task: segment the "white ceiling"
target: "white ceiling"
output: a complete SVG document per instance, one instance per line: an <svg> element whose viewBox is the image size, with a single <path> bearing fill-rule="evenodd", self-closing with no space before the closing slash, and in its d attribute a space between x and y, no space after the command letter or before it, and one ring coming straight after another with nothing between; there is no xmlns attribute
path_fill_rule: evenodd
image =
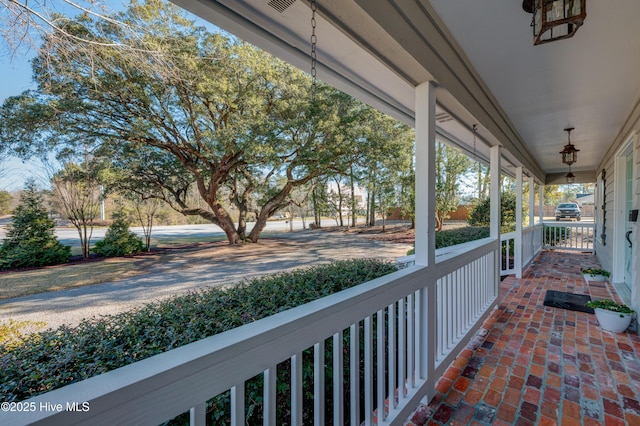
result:
<svg viewBox="0 0 640 426"><path fill-rule="evenodd" d="M538 162L547 173L566 171L558 153L566 143L567 135L563 128L576 127L571 136L572 143L580 150L574 170L594 170L598 165L610 143L614 140L640 94L640 0L587 0L587 17L573 38L537 46L532 44L531 15L523 11L519 0L486 0L478 1L456 0L430 0L432 5L446 24L510 119Z"/></svg>
<svg viewBox="0 0 640 426"><path fill-rule="evenodd" d="M570 138L580 151L573 171L585 170L588 179L592 179L607 149L618 135L640 94L640 0L587 0L587 18L573 38L534 47L529 15L521 9L521 0L318 0L318 77L409 124L413 124L415 99L413 88L421 82L431 80L437 84L439 112L446 111L458 120L438 123L442 130L464 145L471 145L471 124L478 124L480 137L489 145L502 144L509 163L521 165L541 181L549 174L567 171L558 154L566 143L565 127L576 127ZM309 67L310 12L307 0L274 0L287 6L283 12L274 10L269 0L172 0L178 4L219 26L307 71Z"/></svg>

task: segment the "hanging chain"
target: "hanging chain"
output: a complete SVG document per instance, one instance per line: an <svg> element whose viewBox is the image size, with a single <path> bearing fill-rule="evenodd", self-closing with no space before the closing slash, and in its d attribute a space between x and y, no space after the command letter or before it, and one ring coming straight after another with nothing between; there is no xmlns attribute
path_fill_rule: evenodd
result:
<svg viewBox="0 0 640 426"><path fill-rule="evenodd" d="M472 125L473 139L473 152L474 158L477 162L478 161L477 154L477 125L475 124Z"/></svg>
<svg viewBox="0 0 640 426"><path fill-rule="evenodd" d="M480 182L482 169L481 164L478 158L477 151L477 125L473 123L472 127L473 137L473 151L474 159L477 163L478 181L478 199L482 199L481 188L481 184Z"/></svg>
<svg viewBox="0 0 640 426"><path fill-rule="evenodd" d="M317 74L316 70L317 62L317 47L316 24L316 8L317 10L316 0L311 0L310 4L312 12L311 21L312 32L310 42L311 40L311 66L312 88L311 100L313 105L315 105L317 88Z"/></svg>

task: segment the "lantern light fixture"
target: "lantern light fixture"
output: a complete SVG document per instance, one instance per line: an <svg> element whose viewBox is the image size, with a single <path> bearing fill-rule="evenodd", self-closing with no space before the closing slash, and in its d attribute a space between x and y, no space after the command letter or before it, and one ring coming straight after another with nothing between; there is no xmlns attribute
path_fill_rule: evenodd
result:
<svg viewBox="0 0 640 426"><path fill-rule="evenodd" d="M538 45L568 38L573 37L577 31L583 24L586 17L586 0L523 0L522 5L523 10L533 14L531 25L533 27L534 45Z"/></svg>
<svg viewBox="0 0 640 426"><path fill-rule="evenodd" d="M569 183L570 184L575 182L575 177L573 173L572 173L570 169L566 176L567 183Z"/></svg>
<svg viewBox="0 0 640 426"><path fill-rule="evenodd" d="M564 148L560 153L562 156L562 163L566 164L570 166L577 161L577 154L580 150L576 149L574 145L570 142L570 132L575 128L571 127L569 128L565 128L564 131L566 131L568 135L568 143L564 147Z"/></svg>

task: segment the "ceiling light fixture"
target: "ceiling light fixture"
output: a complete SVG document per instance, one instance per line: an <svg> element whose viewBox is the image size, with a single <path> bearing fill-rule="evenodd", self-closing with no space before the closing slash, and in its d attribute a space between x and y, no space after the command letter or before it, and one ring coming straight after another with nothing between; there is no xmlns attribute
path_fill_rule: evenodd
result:
<svg viewBox="0 0 640 426"><path fill-rule="evenodd" d="M534 45L538 45L568 38L573 37L586 18L586 0L523 0L522 7L525 12L533 14L531 25L533 27Z"/></svg>
<svg viewBox="0 0 640 426"><path fill-rule="evenodd" d="M566 177L567 183L575 183L575 177L571 170L571 165L577 161L577 153L579 150L571 143L570 138L570 132L575 129L572 127L566 128L563 130L566 131L568 135L568 142L560 153L562 156L562 163L569 165L569 171Z"/></svg>
<svg viewBox="0 0 640 426"><path fill-rule="evenodd" d="M562 156L562 163L566 164L570 166L577 161L577 152L579 152L571 142L570 139L570 132L575 128L571 127L563 129L568 133L568 143L564 147L564 148L560 153Z"/></svg>
<svg viewBox="0 0 640 426"><path fill-rule="evenodd" d="M573 173L569 170L569 171L566 176L566 182L570 184L575 182L575 177Z"/></svg>

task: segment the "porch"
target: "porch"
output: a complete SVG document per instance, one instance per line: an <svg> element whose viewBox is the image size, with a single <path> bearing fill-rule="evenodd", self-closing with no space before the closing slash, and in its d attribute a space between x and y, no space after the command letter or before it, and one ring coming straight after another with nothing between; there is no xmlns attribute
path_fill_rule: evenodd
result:
<svg viewBox="0 0 640 426"><path fill-rule="evenodd" d="M481 332L459 355L436 386L437 392L427 407L423 406L413 415L411 424L535 425L625 425L640 424L640 338L634 333L612 333L601 330L594 315L585 313L543 306L545 292L550 289L588 295L595 299L608 298L621 301L609 282L585 282L579 272L584 265L599 265L594 255L575 252L546 250L541 252L519 280L512 275L501 282L498 307L484 324Z"/></svg>
<svg viewBox="0 0 640 426"><path fill-rule="evenodd" d="M536 248L521 279L509 276L498 285L496 278L504 251L504 243L487 239L437 252L433 267L410 266L398 272L320 300L25 401L32 412L0 413L2 424L159 424L187 411L192 425L213 424L206 401L221 393L225 394L230 424L366 424L422 425L427 424L585 424L635 424L640 421L640 337L629 333L614 335L600 330L594 315L542 306L546 289L588 294L595 298L619 298L609 283L584 282L580 273L582 267L599 265L595 255L578 251ZM260 387L246 387L251 377L261 376ZM258 397L246 390L257 391L264 403L248 407ZM283 361L290 366L284 382L281 373ZM292 407L283 418L282 398ZM543 225L537 224L528 233L542 234ZM384 417L378 417L377 407L386 406ZM73 402L90 410L74 410ZM291 386L283 396L281 385Z"/></svg>

